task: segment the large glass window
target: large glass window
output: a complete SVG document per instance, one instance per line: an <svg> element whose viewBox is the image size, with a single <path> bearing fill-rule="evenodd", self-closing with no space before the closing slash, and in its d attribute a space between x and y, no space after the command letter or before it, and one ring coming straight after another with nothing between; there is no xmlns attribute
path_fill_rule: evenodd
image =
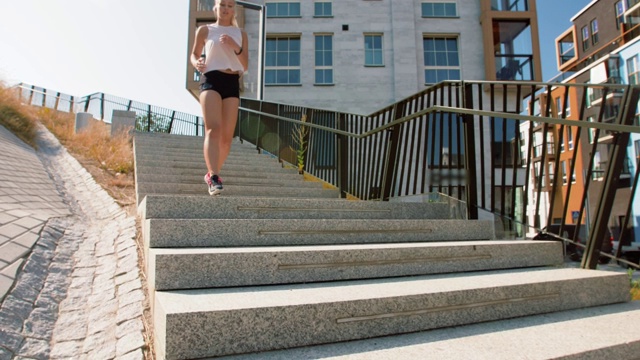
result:
<svg viewBox="0 0 640 360"><path fill-rule="evenodd" d="M581 31L582 48L584 52L585 51L589 48L589 30L588 26L584 26Z"/></svg>
<svg viewBox="0 0 640 360"><path fill-rule="evenodd" d="M425 84L434 84L446 80L461 80L461 74L458 41L457 37L423 37L425 76Z"/></svg>
<svg viewBox="0 0 640 360"><path fill-rule="evenodd" d="M593 19L590 23L591 30L591 34L592 44L595 45L598 43L598 24L597 19Z"/></svg>
<svg viewBox="0 0 640 360"><path fill-rule="evenodd" d="M301 15L299 2L266 2L266 13L267 17L300 17Z"/></svg>
<svg viewBox="0 0 640 360"><path fill-rule="evenodd" d="M333 64L332 55L333 51L332 44L332 35L315 35L315 84L333 84Z"/></svg>
<svg viewBox="0 0 640 360"><path fill-rule="evenodd" d="M456 3L451 1L447 2L441 1L428 1L422 3L422 17L458 17Z"/></svg>
<svg viewBox="0 0 640 360"><path fill-rule="evenodd" d="M533 54L531 28L529 21L511 20L494 20L492 25L493 27L493 42L495 62L496 79L504 81L515 80L533 80Z"/></svg>
<svg viewBox="0 0 640 360"><path fill-rule="evenodd" d="M316 1L314 4L314 16L317 17L331 17L332 15L332 2L328 1Z"/></svg>
<svg viewBox="0 0 640 360"><path fill-rule="evenodd" d="M365 66L383 66L384 64L383 57L383 36L380 34L364 34L365 58Z"/></svg>
<svg viewBox="0 0 640 360"><path fill-rule="evenodd" d="M265 85L281 85L300 84L300 37L278 37L276 38L268 38L266 42L265 61Z"/></svg>

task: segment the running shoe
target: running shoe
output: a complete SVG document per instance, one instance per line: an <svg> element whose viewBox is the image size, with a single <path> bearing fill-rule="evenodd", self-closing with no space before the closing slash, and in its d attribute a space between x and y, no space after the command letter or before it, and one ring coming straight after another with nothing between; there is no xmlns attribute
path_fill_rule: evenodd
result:
<svg viewBox="0 0 640 360"><path fill-rule="evenodd" d="M215 174L212 178L208 172L204 177L204 180L208 187L209 194L212 195L217 195L223 190L222 183L221 179L216 175Z"/></svg>

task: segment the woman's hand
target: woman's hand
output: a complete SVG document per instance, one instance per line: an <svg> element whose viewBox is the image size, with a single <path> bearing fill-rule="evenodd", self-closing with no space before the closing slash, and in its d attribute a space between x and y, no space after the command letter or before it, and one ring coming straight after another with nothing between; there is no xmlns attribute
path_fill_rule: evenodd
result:
<svg viewBox="0 0 640 360"><path fill-rule="evenodd" d="M201 73L205 70L205 58L200 56L194 65L195 69Z"/></svg>
<svg viewBox="0 0 640 360"><path fill-rule="evenodd" d="M240 52L241 46L236 43L230 36L226 34L222 34L219 38L220 43L230 48L236 53Z"/></svg>

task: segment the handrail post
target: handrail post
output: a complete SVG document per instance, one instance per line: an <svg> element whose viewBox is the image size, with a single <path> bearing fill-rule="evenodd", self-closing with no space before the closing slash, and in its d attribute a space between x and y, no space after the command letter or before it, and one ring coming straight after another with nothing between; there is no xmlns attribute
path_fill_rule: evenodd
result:
<svg viewBox="0 0 640 360"><path fill-rule="evenodd" d="M104 108L105 94L103 93L101 93L100 102L100 118L103 122L104 120Z"/></svg>
<svg viewBox="0 0 640 360"><path fill-rule="evenodd" d="M398 124L389 129L390 136L387 154L385 161L381 194L383 201L388 201L391 196L392 187L394 174L396 173L396 166L400 135L402 124ZM394 114L393 121L397 120L403 117L405 105L405 102L395 104L394 109Z"/></svg>
<svg viewBox="0 0 640 360"><path fill-rule="evenodd" d="M465 151L465 173L466 189L467 213L468 219L478 219L478 200L476 159L475 136L475 128L474 115L464 115L463 125L464 129L463 135ZM473 85L462 83L463 97L463 106L467 109L473 109Z"/></svg>
<svg viewBox="0 0 640 360"><path fill-rule="evenodd" d="M627 147L631 133L625 132L614 133L613 140L613 149L612 153L603 184L603 190L600 194L596 211L594 222L590 231L583 258L580 266L585 269L596 269L598 263L600 251L607 229L608 221L610 217L619 179L625 159ZM623 99L621 103L623 104L621 116L618 124L625 125L633 125L636 107L640 96L640 89L630 86L628 86Z"/></svg>
<svg viewBox="0 0 640 360"><path fill-rule="evenodd" d="M342 134L337 134L337 155L336 153L337 161L337 183L341 198L346 198L348 186L348 156L349 152L348 145L348 140L346 136ZM346 122L345 113L338 113L337 124L337 128L342 131L346 131Z"/></svg>

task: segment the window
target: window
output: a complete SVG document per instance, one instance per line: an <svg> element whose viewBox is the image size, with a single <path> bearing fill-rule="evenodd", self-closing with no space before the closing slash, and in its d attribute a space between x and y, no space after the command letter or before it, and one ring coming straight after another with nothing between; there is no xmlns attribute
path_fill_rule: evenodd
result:
<svg viewBox="0 0 640 360"><path fill-rule="evenodd" d="M637 164L640 163L640 140L635 140L634 143L636 159L637 159Z"/></svg>
<svg viewBox="0 0 640 360"><path fill-rule="evenodd" d="M636 85L640 84L639 74L640 72L639 60L639 56L635 55L627 60L627 67L628 81L629 85Z"/></svg>
<svg viewBox="0 0 640 360"><path fill-rule="evenodd" d="M562 170L561 168L562 174L562 184L565 185L567 184L567 174L566 161L562 161L561 164Z"/></svg>
<svg viewBox="0 0 640 360"><path fill-rule="evenodd" d="M558 96L555 100L556 110L558 117L561 117L562 115L561 98L559 97Z"/></svg>
<svg viewBox="0 0 640 360"><path fill-rule="evenodd" d="M567 130L568 148L569 150L573 150L574 149L573 134L572 130L570 129Z"/></svg>
<svg viewBox="0 0 640 360"><path fill-rule="evenodd" d="M589 128L588 137L589 143L592 144L594 143L596 130L595 128ZM588 118L587 116L587 121L592 123L593 121L594 123L594 118L593 116L589 116Z"/></svg>
<svg viewBox="0 0 640 360"><path fill-rule="evenodd" d="M266 11L267 16L272 18L277 17L301 17L300 8L300 2L267 2L266 5L267 13Z"/></svg>
<svg viewBox="0 0 640 360"><path fill-rule="evenodd" d="M365 66L384 66L383 56L382 39L382 34L365 34L364 38L365 52Z"/></svg>
<svg viewBox="0 0 640 360"><path fill-rule="evenodd" d="M266 42L265 61L265 85L283 85L300 84L300 37L277 37L275 38L268 38Z"/></svg>
<svg viewBox="0 0 640 360"><path fill-rule="evenodd" d="M597 19L593 19L590 23L591 30L591 34L592 44L595 45L598 43L598 24Z"/></svg>
<svg viewBox="0 0 640 360"><path fill-rule="evenodd" d="M616 23L616 27L618 30L620 29L624 19L624 14L625 10L624 1L621 0L616 2L614 6L615 8Z"/></svg>
<svg viewBox="0 0 640 360"><path fill-rule="evenodd" d="M457 17L457 11L455 2L422 2L422 17Z"/></svg>
<svg viewBox="0 0 640 360"><path fill-rule="evenodd" d="M582 29L582 45L583 51L586 51L589 47L589 28L586 26L585 25Z"/></svg>
<svg viewBox="0 0 640 360"><path fill-rule="evenodd" d="M332 15L332 3L329 1L316 1L314 4L314 16L317 17L331 17Z"/></svg>
<svg viewBox="0 0 640 360"><path fill-rule="evenodd" d="M564 135L560 136L559 135L559 139L560 151L563 152L565 151L565 146Z"/></svg>
<svg viewBox="0 0 640 360"><path fill-rule="evenodd" d="M333 84L333 71L332 64L333 66L332 53L333 52L332 45L332 35L315 35L315 84Z"/></svg>
<svg viewBox="0 0 640 360"><path fill-rule="evenodd" d="M461 80L461 75L458 45L458 39L454 37L425 37L423 40L425 72L425 84L434 84L446 80Z"/></svg>

